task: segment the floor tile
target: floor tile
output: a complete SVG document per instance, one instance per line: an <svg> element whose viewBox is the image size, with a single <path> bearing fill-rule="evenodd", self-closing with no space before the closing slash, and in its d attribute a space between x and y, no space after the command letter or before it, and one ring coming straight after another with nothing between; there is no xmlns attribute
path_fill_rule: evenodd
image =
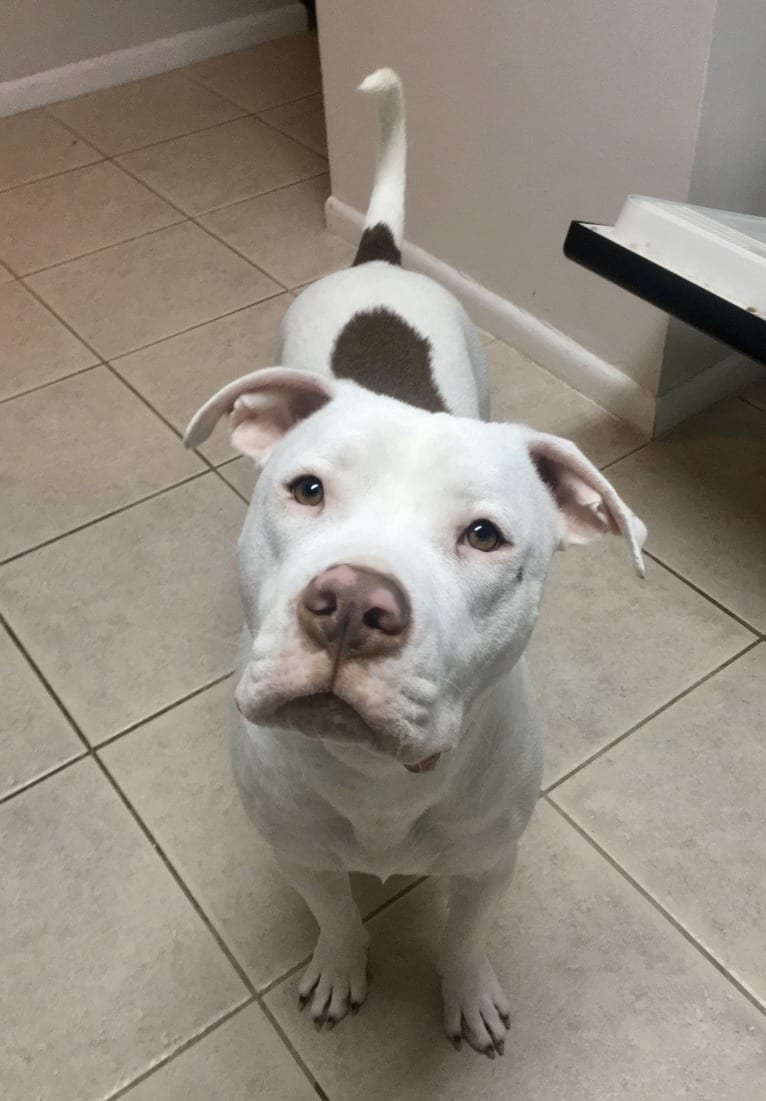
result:
<svg viewBox="0 0 766 1101"><path fill-rule="evenodd" d="M100 160L102 155L41 110L34 110L0 119L0 190L12 187Z"/></svg>
<svg viewBox="0 0 766 1101"><path fill-rule="evenodd" d="M242 999L244 987L211 936L96 765L85 760L6 803L0 811L3 844L0 853L4 901L0 915L3 967L0 1014L4 1023L3 1101L96 1101L121 1086Z"/></svg>
<svg viewBox="0 0 766 1101"><path fill-rule="evenodd" d="M249 117L119 157L119 163L173 203L192 215L228 205L320 173L327 168L325 160L256 119Z"/></svg>
<svg viewBox="0 0 766 1101"><path fill-rule="evenodd" d="M199 1042L127 1092L125 1101L212 1101L217 1098L227 1101L317 1101L316 1092L263 1012L256 1004L242 1010Z"/></svg>
<svg viewBox="0 0 766 1101"><path fill-rule="evenodd" d="M490 954L515 1012L505 1057L491 1061L468 1050L454 1053L441 1032L441 1009L435 960L442 915L437 884L424 884L372 922L373 980L364 1010L329 1033L316 1033L309 1019L297 1012L294 978L268 995L267 1003L332 1101L397 1097L397 1101L533 1098L537 1101L585 1101L618 1097L637 1101L685 1096L700 1101L734 1101L759 1092L766 1030L760 1014L613 869L550 808L541 805L521 851L520 868L492 936Z"/></svg>
<svg viewBox="0 0 766 1101"><path fill-rule="evenodd" d="M206 469L203 463L193 454L184 450L179 439L105 367L99 367L53 384L0 405L0 452L3 472L0 481L0 511L5 519L0 528L0 558L7 558Z"/></svg>
<svg viewBox="0 0 766 1101"><path fill-rule="evenodd" d="M129 242L32 277L27 281L42 297L105 357L117 356L277 293L281 288L198 227L187 223Z"/></svg>
<svg viewBox="0 0 766 1101"><path fill-rule="evenodd" d="M282 295L184 333L115 361L115 368L182 433L198 408L227 383L257 368L276 365L280 322L292 300L290 295ZM221 422L211 438L200 449L213 463L221 462L236 454L229 444L227 425Z"/></svg>
<svg viewBox="0 0 766 1101"><path fill-rule="evenodd" d="M260 111L321 91L321 80L318 45L315 35L308 33L279 39L192 65L186 71L196 80L250 111Z"/></svg>
<svg viewBox="0 0 766 1101"><path fill-rule="evenodd" d="M12 281L14 278L13 274L3 265L0 262L0 284Z"/></svg>
<svg viewBox="0 0 766 1101"><path fill-rule="evenodd" d="M316 936L316 925L298 895L284 882L273 861L269 847L261 841L247 819L231 773L228 748L228 729L234 718L232 681L225 681L102 749L102 758L196 898L257 987L272 982L311 953ZM407 885L402 877L394 877L384 885L368 877L357 878L356 896L366 914Z"/></svg>
<svg viewBox="0 0 766 1101"><path fill-rule="evenodd" d="M122 153L227 121L241 115L244 111L176 71L99 91L48 107L48 112L67 124L105 153L111 155Z"/></svg>
<svg viewBox="0 0 766 1101"><path fill-rule="evenodd" d="M96 357L17 281L0 286L0 400L52 381L96 363Z"/></svg>
<svg viewBox="0 0 766 1101"><path fill-rule="evenodd" d="M324 203L329 193L327 176L321 176L204 216L201 220L203 224L286 286L296 287L351 265L355 252L354 247L327 231L324 224Z"/></svg>
<svg viewBox="0 0 766 1101"><path fill-rule="evenodd" d="M257 469L253 461L247 457L243 456L233 461L225 464L219 468L220 474L244 497L249 501L251 497L257 478Z"/></svg>
<svg viewBox="0 0 766 1101"><path fill-rule="evenodd" d="M766 413L734 398L697 416L609 470L611 480L649 527L648 548L667 564L762 632L766 631L766 439Z"/></svg>
<svg viewBox="0 0 766 1101"><path fill-rule="evenodd" d="M85 748L45 688L5 630L0 627L0 696L3 702L0 720L0 798L82 753Z"/></svg>
<svg viewBox="0 0 766 1101"><path fill-rule="evenodd" d="M180 220L180 215L167 204L114 165L104 162L27 185L4 194L0 207L0 254L13 269L23 275L169 225Z"/></svg>
<svg viewBox="0 0 766 1101"><path fill-rule="evenodd" d="M492 419L496 421L513 421L525 423L536 429L556 434L574 441L594 464L601 466L631 451L647 439L641 434L565 384L516 350L498 340L486 349L492 392Z"/></svg>
<svg viewBox="0 0 766 1101"><path fill-rule="evenodd" d="M766 772L766 646L760 644L555 791L554 798L698 940L766 1006L766 850L763 844L763 777Z"/></svg>
<svg viewBox="0 0 766 1101"><path fill-rule="evenodd" d="M261 113L261 117L270 124L323 156L327 157L327 140L323 99L320 93Z"/></svg>
<svg viewBox="0 0 766 1101"><path fill-rule="evenodd" d="M213 474L204 476L84 529L1 568L0 573L0 608L89 740L95 743L141 720L229 671L233 666L241 619L235 567L235 544L244 515L244 504Z"/></svg>
<svg viewBox="0 0 766 1101"><path fill-rule="evenodd" d="M742 396L760 408L766 411L766 380L750 384L745 390Z"/></svg>
<svg viewBox="0 0 766 1101"><path fill-rule="evenodd" d="M622 734L752 642L753 635L662 568L647 560L647 578L641 582L634 574L623 540L609 537L589 547L575 547L555 558L540 617L528 651L543 724L546 763L546 784L550 784L607 743Z"/></svg>

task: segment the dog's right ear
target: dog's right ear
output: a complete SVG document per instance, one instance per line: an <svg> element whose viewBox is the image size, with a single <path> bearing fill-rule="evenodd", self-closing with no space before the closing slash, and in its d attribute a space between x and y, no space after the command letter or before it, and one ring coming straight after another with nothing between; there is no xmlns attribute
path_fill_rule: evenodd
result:
<svg viewBox="0 0 766 1101"><path fill-rule="evenodd" d="M290 429L325 405L336 395L335 380L310 372L274 366L255 371L228 384L199 409L185 430L184 443L187 448L196 447L207 439L222 415L229 414L232 447L261 464L265 462L274 446Z"/></svg>

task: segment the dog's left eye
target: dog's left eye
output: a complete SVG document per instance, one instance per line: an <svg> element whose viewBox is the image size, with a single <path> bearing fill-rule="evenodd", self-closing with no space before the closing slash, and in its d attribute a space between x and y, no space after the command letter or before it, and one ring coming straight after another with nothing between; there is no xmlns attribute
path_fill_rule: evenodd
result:
<svg viewBox="0 0 766 1101"><path fill-rule="evenodd" d="M485 552L490 552L496 549L505 541L500 531L491 521L484 519L479 519L470 524L463 534L463 538L472 548Z"/></svg>
<svg viewBox="0 0 766 1101"><path fill-rule="evenodd" d="M300 477L290 484L290 490L295 501L301 505L312 506L317 506L321 504L324 498L324 489L321 481L315 475L306 475Z"/></svg>

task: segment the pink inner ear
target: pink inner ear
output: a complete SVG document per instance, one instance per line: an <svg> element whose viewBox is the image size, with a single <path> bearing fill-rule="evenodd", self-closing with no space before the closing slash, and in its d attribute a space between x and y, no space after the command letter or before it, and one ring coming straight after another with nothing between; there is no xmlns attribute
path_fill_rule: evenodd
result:
<svg viewBox="0 0 766 1101"><path fill-rule="evenodd" d="M564 528L564 543L588 543L608 532L623 535L629 545L635 569L642 578L645 574L641 550L646 537L646 528L624 503L609 482L587 458L569 441L545 434L529 431L529 452L543 481L552 493L560 512Z"/></svg>
<svg viewBox="0 0 766 1101"><path fill-rule="evenodd" d="M558 472L557 483L553 490L558 505L564 517L567 531L568 541L572 543L586 544L611 531L617 534L618 530L605 507L603 499L600 494L570 470L563 469Z"/></svg>

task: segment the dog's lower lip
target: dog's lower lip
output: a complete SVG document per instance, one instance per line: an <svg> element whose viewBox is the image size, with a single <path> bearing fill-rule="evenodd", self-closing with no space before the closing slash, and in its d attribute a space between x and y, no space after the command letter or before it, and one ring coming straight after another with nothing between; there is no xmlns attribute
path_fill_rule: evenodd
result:
<svg viewBox="0 0 766 1101"><path fill-rule="evenodd" d="M414 764L405 764L405 768L410 771L416 773L430 772L435 768L441 755L440 753L435 753Z"/></svg>

